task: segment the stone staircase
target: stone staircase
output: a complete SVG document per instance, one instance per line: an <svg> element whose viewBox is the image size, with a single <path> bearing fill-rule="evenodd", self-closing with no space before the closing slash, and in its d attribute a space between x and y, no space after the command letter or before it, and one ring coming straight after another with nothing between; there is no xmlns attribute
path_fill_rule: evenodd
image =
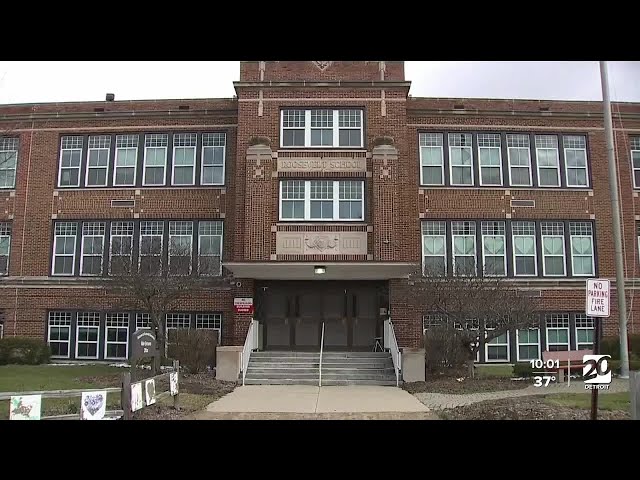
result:
<svg viewBox="0 0 640 480"><path fill-rule="evenodd" d="M320 352L266 351L268 352L252 352L245 380L245 385L318 385ZM322 367L322 385L371 385L396 386L396 378L391 355L387 352L324 352Z"/></svg>

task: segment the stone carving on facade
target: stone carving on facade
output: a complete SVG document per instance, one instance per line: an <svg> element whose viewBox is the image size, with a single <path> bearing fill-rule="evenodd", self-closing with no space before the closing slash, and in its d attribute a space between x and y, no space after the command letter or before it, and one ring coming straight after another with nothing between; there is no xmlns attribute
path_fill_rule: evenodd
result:
<svg viewBox="0 0 640 480"><path fill-rule="evenodd" d="M327 69L333 62L331 61L312 61L312 62L319 70L323 71Z"/></svg>
<svg viewBox="0 0 640 480"><path fill-rule="evenodd" d="M328 236L324 235L317 235L313 236L305 236L305 243L308 249L315 249L321 252L328 250L332 250L336 248L338 244L339 240L338 235L332 238Z"/></svg>

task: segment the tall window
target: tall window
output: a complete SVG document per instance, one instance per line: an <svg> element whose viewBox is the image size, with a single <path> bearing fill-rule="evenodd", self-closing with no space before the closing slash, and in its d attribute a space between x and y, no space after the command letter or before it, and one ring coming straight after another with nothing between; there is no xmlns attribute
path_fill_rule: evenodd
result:
<svg viewBox="0 0 640 480"><path fill-rule="evenodd" d="M453 272L455 276L466 275L476 275L476 226L475 222L469 221L453 221L451 224L452 232Z"/></svg>
<svg viewBox="0 0 640 480"><path fill-rule="evenodd" d="M511 186L532 186L530 151L530 140L528 135L520 134L507 134L507 143L509 166L510 182Z"/></svg>
<svg viewBox="0 0 640 480"><path fill-rule="evenodd" d="M505 223L497 221L490 221L488 222L482 222L481 226L482 240L482 250L484 271L484 275L491 276L506 276L506 252L505 229Z"/></svg>
<svg viewBox="0 0 640 480"><path fill-rule="evenodd" d="M132 259L132 253L134 229L134 223L125 221L115 221L111 223L110 248L110 274L123 274L131 271Z"/></svg>
<svg viewBox="0 0 640 480"><path fill-rule="evenodd" d="M215 314L196 314L196 329L214 330L217 331L218 337L218 345L222 344L221 343L221 336L222 318L222 314L217 313Z"/></svg>
<svg viewBox="0 0 640 480"><path fill-rule="evenodd" d="M308 181L289 180L281 182L280 197L280 220L310 220L343 221L347 220L360 221L364 219L364 185L363 181L346 180L335 181L331 180L312 180Z"/></svg>
<svg viewBox="0 0 640 480"><path fill-rule="evenodd" d="M202 135L202 148L201 185L223 185L225 173L225 160L226 138L225 133L206 133Z"/></svg>
<svg viewBox="0 0 640 480"><path fill-rule="evenodd" d="M631 152L630 152L632 164L633 172L633 182L634 188L640 188L640 137L631 137ZM1 187L1 181L0 184Z"/></svg>
<svg viewBox="0 0 640 480"><path fill-rule="evenodd" d="M173 162L172 185L195 185L195 169L196 157L197 135L194 133L190 134L188 133L184 134L174 134L173 141Z"/></svg>
<svg viewBox="0 0 640 480"><path fill-rule="evenodd" d="M80 172L82 155L83 137L79 136L69 136L61 138L60 168L59 175L59 187L78 187L80 184Z"/></svg>
<svg viewBox="0 0 640 480"><path fill-rule="evenodd" d="M509 332L506 332L501 335L492 339L485 343L485 360L488 362L498 362L509 361L510 357L509 346Z"/></svg>
<svg viewBox="0 0 640 480"><path fill-rule="evenodd" d="M221 268L223 229L223 221L199 221L198 234L198 270L201 275L221 275Z"/></svg>
<svg viewBox="0 0 640 480"><path fill-rule="evenodd" d="M535 223L526 221L515 221L511 223L513 248L514 262L514 272L515 276L533 276L537 275L536 249Z"/></svg>
<svg viewBox="0 0 640 480"><path fill-rule="evenodd" d="M587 155L586 148L586 136L564 136L563 140L565 160L567 176L567 186L572 187L584 187L588 186Z"/></svg>
<svg viewBox="0 0 640 480"><path fill-rule="evenodd" d="M143 178L143 186L154 185L165 185L165 171L167 162L168 134L148 134L145 138L144 169Z"/></svg>
<svg viewBox="0 0 640 480"><path fill-rule="evenodd" d="M0 276L7 275L9 268L10 247L11 241L11 223L7 222L0 222Z"/></svg>
<svg viewBox="0 0 640 480"><path fill-rule="evenodd" d="M502 185L502 169L501 146L501 138L499 134L478 134L478 153L480 169L480 185Z"/></svg>
<svg viewBox="0 0 640 480"><path fill-rule="evenodd" d="M15 188L15 184L19 142L18 138L6 138L0 137L0 189L11 189Z"/></svg>
<svg viewBox="0 0 640 480"><path fill-rule="evenodd" d="M191 274L193 229L193 223L189 221L176 221L174 222L169 222L169 271L171 274L186 275Z"/></svg>
<svg viewBox="0 0 640 480"><path fill-rule="evenodd" d="M576 350L593 349L594 343L594 317L589 317L585 314L576 314L575 317Z"/></svg>
<svg viewBox="0 0 640 480"><path fill-rule="evenodd" d="M444 185L444 171L443 148L443 135L439 133L420 133L419 137L420 147L421 177L421 184L426 185Z"/></svg>
<svg viewBox="0 0 640 480"><path fill-rule="evenodd" d="M448 136L449 145L451 185L473 185L473 164L472 135L464 133L455 133Z"/></svg>
<svg viewBox="0 0 640 480"><path fill-rule="evenodd" d="M286 109L282 111L281 147L334 147L361 148L363 144L362 110L354 109L335 110L327 109Z"/></svg>
<svg viewBox="0 0 640 480"><path fill-rule="evenodd" d="M71 312L50 311L48 317L48 341L51 351L51 358L70 358L70 333L72 317Z"/></svg>
<svg viewBox="0 0 640 480"><path fill-rule="evenodd" d="M540 330L536 328L534 329L518 329L516 334L517 340L517 361L525 361L539 359L541 358L540 347Z"/></svg>
<svg viewBox="0 0 640 480"><path fill-rule="evenodd" d="M77 322L76 345L76 358L83 358L98 359L99 334L100 328L100 315L96 312L85 312L78 313Z"/></svg>
<svg viewBox="0 0 640 480"><path fill-rule="evenodd" d="M560 187L560 169L558 151L558 140L556 135L536 135L535 138L537 163L538 169L538 180L539 186L548 187Z"/></svg>
<svg viewBox="0 0 640 480"><path fill-rule="evenodd" d="M136 171L138 148L138 135L116 135L116 143L113 186L134 186L136 182Z"/></svg>
<svg viewBox="0 0 640 480"><path fill-rule="evenodd" d="M564 224L561 222L541 222L543 270L543 276L566 276L565 261L564 234Z"/></svg>
<svg viewBox="0 0 640 480"><path fill-rule="evenodd" d="M105 334L106 338L104 355L105 359L128 359L129 321L129 313L106 313L106 319Z"/></svg>
<svg viewBox="0 0 640 480"><path fill-rule="evenodd" d="M54 229L54 255L52 271L52 275L74 275L75 271L75 258L77 231L77 224L74 222L56 222Z"/></svg>
<svg viewBox="0 0 640 480"><path fill-rule="evenodd" d="M591 222L570 222L569 227L570 233L572 272L574 276L591 276L595 274L594 262L593 241L592 226Z"/></svg>
<svg viewBox="0 0 640 480"><path fill-rule="evenodd" d="M105 227L105 222L84 222L82 228L81 263L80 267L81 275L102 275L102 265L104 249Z"/></svg>
<svg viewBox="0 0 640 480"><path fill-rule="evenodd" d="M547 351L569 351L569 314L545 314L547 345Z"/></svg>
<svg viewBox="0 0 640 480"><path fill-rule="evenodd" d="M90 136L89 139L86 177L85 182L86 186L106 186L107 184L109 161L109 157L111 141L111 137L107 135L101 135L99 136Z"/></svg>
<svg viewBox="0 0 640 480"><path fill-rule="evenodd" d="M442 221L422 221L423 267L423 271L424 275L446 275L446 222Z"/></svg>
<svg viewBox="0 0 640 480"><path fill-rule="evenodd" d="M163 221L142 221L140 227L140 243L139 266L140 272L147 274L160 274L162 267L163 233Z"/></svg>

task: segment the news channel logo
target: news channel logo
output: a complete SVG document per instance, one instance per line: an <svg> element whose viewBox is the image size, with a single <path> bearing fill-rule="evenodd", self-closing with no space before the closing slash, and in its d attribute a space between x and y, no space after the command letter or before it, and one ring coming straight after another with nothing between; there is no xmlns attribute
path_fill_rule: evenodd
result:
<svg viewBox="0 0 640 480"><path fill-rule="evenodd" d="M608 390L612 380L612 373L610 364L611 356L609 355L583 355L583 378L585 389L590 390L597 389Z"/></svg>

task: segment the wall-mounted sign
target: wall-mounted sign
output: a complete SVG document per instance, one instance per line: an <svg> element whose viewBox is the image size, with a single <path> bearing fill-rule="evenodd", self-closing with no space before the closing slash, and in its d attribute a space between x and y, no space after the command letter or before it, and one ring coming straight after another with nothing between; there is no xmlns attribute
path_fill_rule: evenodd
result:
<svg viewBox="0 0 640 480"><path fill-rule="evenodd" d="M587 282L586 313L588 316L601 317L610 317L610 281L607 279L588 279Z"/></svg>
<svg viewBox="0 0 640 480"><path fill-rule="evenodd" d="M277 171L282 172L366 172L366 158L336 158L330 157L328 158L277 158Z"/></svg>
<svg viewBox="0 0 640 480"><path fill-rule="evenodd" d="M252 314L254 311L253 298L249 297L235 297L234 300L234 313L248 313Z"/></svg>
<svg viewBox="0 0 640 480"><path fill-rule="evenodd" d="M154 332L148 329L138 329L132 335L132 358L137 359L141 358L154 357L156 354L156 338Z"/></svg>

